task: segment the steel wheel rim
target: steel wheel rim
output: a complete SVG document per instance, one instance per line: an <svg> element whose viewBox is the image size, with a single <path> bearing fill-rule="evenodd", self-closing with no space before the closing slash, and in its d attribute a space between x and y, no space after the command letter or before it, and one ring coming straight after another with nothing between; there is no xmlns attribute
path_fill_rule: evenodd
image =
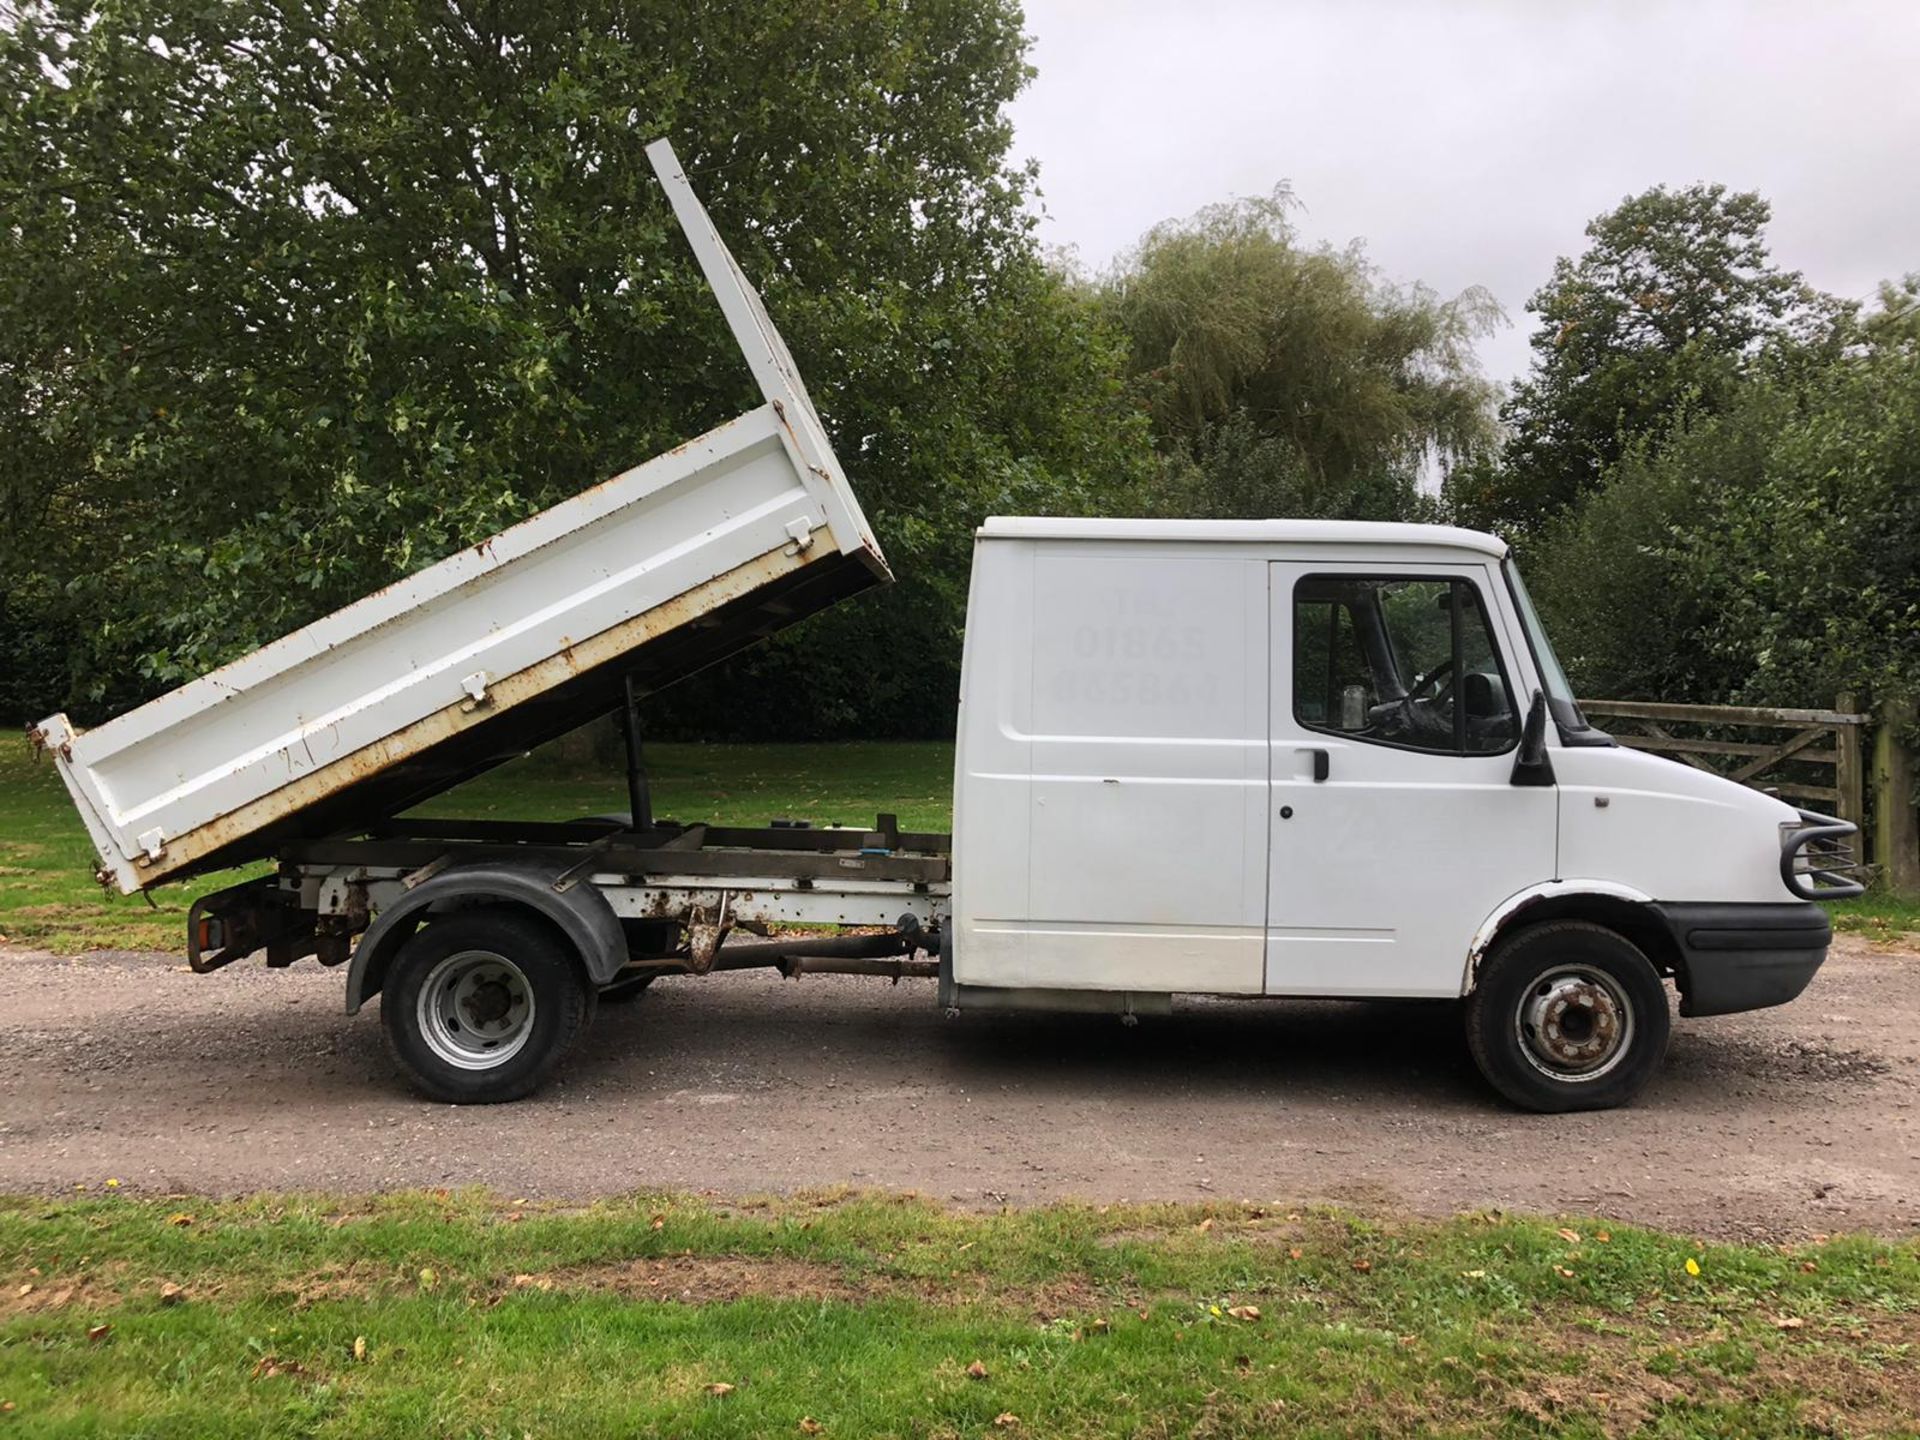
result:
<svg viewBox="0 0 1920 1440"><path fill-rule="evenodd" d="M531 1035L536 1008L532 987L524 972L509 958L486 950L467 950L446 957L433 968L422 985L417 1002L418 1028L429 1049L441 1061L462 1070L485 1070L501 1066L522 1050Z"/></svg>
<svg viewBox="0 0 1920 1440"><path fill-rule="evenodd" d="M1538 976L1520 996L1514 1014L1516 1036L1522 1053L1533 1068L1559 1083L1592 1083L1617 1069L1631 1048L1637 1024L1633 1004L1617 979L1597 967L1573 964L1554 967Z"/></svg>

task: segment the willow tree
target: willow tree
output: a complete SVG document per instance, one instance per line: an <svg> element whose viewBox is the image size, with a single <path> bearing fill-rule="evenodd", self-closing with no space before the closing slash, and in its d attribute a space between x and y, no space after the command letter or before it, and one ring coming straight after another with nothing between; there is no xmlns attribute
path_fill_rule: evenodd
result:
<svg viewBox="0 0 1920 1440"><path fill-rule="evenodd" d="M1493 391L1478 371L1472 345L1499 317L1492 299L1478 287L1446 300L1422 285L1398 286L1385 280L1357 244L1341 249L1301 244L1290 222L1291 199L1284 188L1265 198L1235 200L1156 227L1101 285L1105 302L1130 342L1132 383L1151 420L1168 467L1156 503L1176 513L1245 517L1286 515L1407 518L1429 509L1421 482L1491 442Z"/></svg>

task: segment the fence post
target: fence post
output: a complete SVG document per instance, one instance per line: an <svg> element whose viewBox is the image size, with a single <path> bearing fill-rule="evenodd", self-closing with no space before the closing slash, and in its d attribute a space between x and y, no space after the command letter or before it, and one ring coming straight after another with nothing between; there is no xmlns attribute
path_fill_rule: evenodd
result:
<svg viewBox="0 0 1920 1440"><path fill-rule="evenodd" d="M1916 823L1913 789L1915 759L1902 740L1901 731L1916 719L1913 701L1886 700L1878 708L1873 767L1874 827L1874 860L1888 889L1898 894L1920 894L1920 823Z"/></svg>
<svg viewBox="0 0 1920 1440"><path fill-rule="evenodd" d="M1835 730L1835 787L1838 793L1837 811L1839 818L1849 821L1860 828L1863 842L1865 838L1864 772L1862 750L1861 725L1855 723L1838 726ZM1835 710L1844 714L1858 714L1855 694L1843 693L1836 698Z"/></svg>

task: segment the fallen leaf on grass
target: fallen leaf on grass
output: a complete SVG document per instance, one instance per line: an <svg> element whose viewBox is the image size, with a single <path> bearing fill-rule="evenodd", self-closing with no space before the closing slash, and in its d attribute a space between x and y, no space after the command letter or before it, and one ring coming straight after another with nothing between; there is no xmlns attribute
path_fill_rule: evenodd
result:
<svg viewBox="0 0 1920 1440"><path fill-rule="evenodd" d="M1475 1269L1461 1272L1462 1278L1475 1279L1484 1279L1488 1273L1483 1269Z"/></svg>
<svg viewBox="0 0 1920 1440"><path fill-rule="evenodd" d="M166 1224L170 1226L183 1228L194 1224L195 1218L192 1214L185 1212L177 1212L167 1217Z"/></svg>
<svg viewBox="0 0 1920 1440"><path fill-rule="evenodd" d="M736 1389L735 1385L727 1382L712 1382L705 1387L707 1394L717 1397L721 1397L731 1393Z"/></svg>
<svg viewBox="0 0 1920 1440"><path fill-rule="evenodd" d="M101 1323L87 1329L86 1334L88 1342L98 1344L111 1333L113 1326L109 1323Z"/></svg>
<svg viewBox="0 0 1920 1440"><path fill-rule="evenodd" d="M1569 1228L1562 1227L1555 1232L1559 1238L1571 1245L1579 1245L1581 1237L1577 1232Z"/></svg>
<svg viewBox="0 0 1920 1440"><path fill-rule="evenodd" d="M1777 1316L1774 1322L1776 1328L1783 1330L1792 1330L1801 1328L1805 1325L1805 1321L1802 1317L1788 1316Z"/></svg>
<svg viewBox="0 0 1920 1440"><path fill-rule="evenodd" d="M1261 1313L1257 1306L1251 1305L1230 1306L1226 1313L1233 1318L1247 1322L1258 1322L1261 1318Z"/></svg>
<svg viewBox="0 0 1920 1440"><path fill-rule="evenodd" d="M1303 1259L1303 1250L1297 1246L1289 1250L1289 1259L1297 1261Z"/></svg>
<svg viewBox="0 0 1920 1440"><path fill-rule="evenodd" d="M810 1417L803 1417L799 1422L798 1428L804 1433L811 1435L821 1433L825 1426Z"/></svg>
<svg viewBox="0 0 1920 1440"><path fill-rule="evenodd" d="M1358 1259L1352 1262L1352 1269L1361 1273L1367 1273L1371 1271L1372 1267L1370 1260L1364 1259Z"/></svg>
<svg viewBox="0 0 1920 1440"><path fill-rule="evenodd" d="M1018 1428L1021 1423L1018 1416L1010 1412L1002 1412L994 1418L993 1423L996 1428L1009 1429Z"/></svg>
<svg viewBox="0 0 1920 1440"><path fill-rule="evenodd" d="M33 1283L29 1282L21 1285L16 1293L18 1297L23 1298L29 1295L34 1291L35 1287Z"/></svg>
<svg viewBox="0 0 1920 1440"><path fill-rule="evenodd" d="M1214 1227L1214 1219L1211 1217L1204 1219L1197 1225L1196 1229L1201 1233L1210 1232Z"/></svg>
<svg viewBox="0 0 1920 1440"><path fill-rule="evenodd" d="M168 1306L176 1305L184 1302L187 1297L187 1293L184 1287L170 1281L162 1283L159 1293L159 1300L161 1305Z"/></svg>
<svg viewBox="0 0 1920 1440"><path fill-rule="evenodd" d="M656 1214L651 1218L650 1225L650 1229L654 1231L660 1231L664 1229L665 1220L663 1216Z"/></svg>
<svg viewBox="0 0 1920 1440"><path fill-rule="evenodd" d="M1800 1270L1804 1273L1813 1273L1817 1272L1818 1268L1817 1262L1810 1260L1801 1261Z"/></svg>
<svg viewBox="0 0 1920 1440"><path fill-rule="evenodd" d="M1097 1317L1089 1322L1086 1328L1090 1333L1101 1334L1107 1333L1110 1328L1109 1321L1103 1317Z"/></svg>
<svg viewBox="0 0 1920 1440"><path fill-rule="evenodd" d="M970 1379L983 1381L989 1378L989 1372L982 1362L977 1359L970 1363L965 1372Z"/></svg>
<svg viewBox="0 0 1920 1440"><path fill-rule="evenodd" d="M437 1283L438 1279L437 1272L431 1268L422 1268L418 1273L418 1282L423 1289L432 1289Z"/></svg>
<svg viewBox="0 0 1920 1440"><path fill-rule="evenodd" d="M261 1356L252 1373L254 1379L269 1379L284 1375L297 1377L305 1374L305 1367L293 1360L284 1360L271 1353Z"/></svg>
<svg viewBox="0 0 1920 1440"><path fill-rule="evenodd" d="M1599 1231L1594 1234L1593 1239L1599 1243L1610 1243L1611 1237L1610 1232L1603 1231Z"/></svg>

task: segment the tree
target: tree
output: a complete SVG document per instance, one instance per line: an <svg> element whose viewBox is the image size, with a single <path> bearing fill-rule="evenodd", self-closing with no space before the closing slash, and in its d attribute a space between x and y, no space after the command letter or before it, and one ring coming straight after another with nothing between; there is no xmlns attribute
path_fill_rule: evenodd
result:
<svg viewBox="0 0 1920 1440"><path fill-rule="evenodd" d="M1133 380L1167 463L1156 503L1171 513L1231 516L1297 515L1408 518L1424 509L1419 483L1424 467L1470 455L1490 441L1492 390L1479 375L1470 345L1499 315L1488 295L1476 288L1446 301L1420 286L1396 287L1382 280L1357 245L1341 250L1300 246L1288 220L1290 197L1283 187L1271 196L1217 205L1152 230L1102 287L1107 305L1130 342Z"/></svg>
<svg viewBox="0 0 1920 1440"><path fill-rule="evenodd" d="M0 25L0 482L10 628L59 634L67 644L65 694L44 697L95 715L202 671L686 438L752 402L752 390L641 155L645 141L668 135L791 343L903 585L831 619L851 645L763 653L741 672L781 691L777 720L798 730L947 725L970 523L993 507L1085 506L1145 448L1120 390L1113 342L1038 261L1025 206L1032 173L1009 163L1005 106L1029 76L1013 0L687 4L655 0L244 0L30 0ZM891 708L877 706L871 675L892 674Z"/></svg>
<svg viewBox="0 0 1920 1440"><path fill-rule="evenodd" d="M1773 264L1764 237L1771 209L1759 195L1697 184L1678 191L1656 186L1588 223L1588 248L1576 259L1558 259L1551 278L1526 306L1539 319L1531 340L1533 364L1501 410L1509 434L1502 463L1459 474L1448 498L1464 522L1524 535L1593 490L1636 440L1655 443L1681 413L1709 413L1722 405L1753 358L1775 340L1820 347L1828 343L1846 309Z"/></svg>
<svg viewBox="0 0 1920 1440"><path fill-rule="evenodd" d="M1839 691L1879 697L1920 695L1920 324L1920 277L1882 288L1880 303L1821 364L1763 355L1714 412L1683 415L1657 443L1635 441L1592 496L1546 527L1529 574L1570 671L1591 694L1793 705L1828 704Z"/></svg>

